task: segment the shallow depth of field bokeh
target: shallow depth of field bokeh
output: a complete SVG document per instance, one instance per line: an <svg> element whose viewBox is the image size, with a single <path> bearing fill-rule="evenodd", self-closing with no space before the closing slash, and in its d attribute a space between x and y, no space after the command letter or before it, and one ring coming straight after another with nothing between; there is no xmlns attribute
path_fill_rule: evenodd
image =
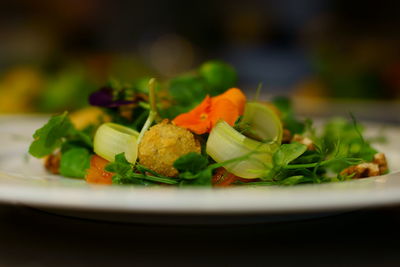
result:
<svg viewBox="0 0 400 267"><path fill-rule="evenodd" d="M165 79L192 69L207 59L220 59L232 64L238 71L240 88L251 93L262 81L264 93L289 95L301 99L316 99L343 100L347 103L381 103L395 111L399 106L400 90L400 3L393 1L302 0L260 1L179 1L175 0L121 1L80 0L61 1L8 0L0 2L0 113L57 112L67 109L77 109L87 104L87 95L111 79L129 83L143 76L154 76L160 79Z"/></svg>

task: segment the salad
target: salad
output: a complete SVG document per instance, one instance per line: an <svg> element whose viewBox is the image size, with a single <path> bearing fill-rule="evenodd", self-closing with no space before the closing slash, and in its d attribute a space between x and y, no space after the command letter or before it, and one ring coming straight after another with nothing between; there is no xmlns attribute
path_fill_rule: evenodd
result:
<svg viewBox="0 0 400 267"><path fill-rule="evenodd" d="M385 155L373 148L370 141L363 136L364 128L354 119L336 118L329 121L317 132L311 119L297 119L288 98L278 97L267 102L259 100L259 87L255 99L249 99L237 86L237 74L231 66L218 60L203 63L197 70L160 83L153 78L142 78L129 85L114 81L91 94L89 98L90 107L71 114L67 112L54 116L41 128L34 133L34 139L28 152L35 157L44 159L44 165L50 172L67 177L83 179L92 184L108 184L150 186L197 186L210 187L294 185L298 184L336 182L381 175L389 172Z"/></svg>

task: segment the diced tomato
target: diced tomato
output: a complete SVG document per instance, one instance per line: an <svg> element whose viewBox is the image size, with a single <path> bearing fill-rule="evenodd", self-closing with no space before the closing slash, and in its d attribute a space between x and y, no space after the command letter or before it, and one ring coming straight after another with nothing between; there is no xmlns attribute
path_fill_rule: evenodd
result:
<svg viewBox="0 0 400 267"><path fill-rule="evenodd" d="M112 184L112 179L113 173L105 171L105 167L109 162L101 157L97 156L98 155L93 155L90 162L90 167L87 171L85 178L87 182L87 183L94 184Z"/></svg>

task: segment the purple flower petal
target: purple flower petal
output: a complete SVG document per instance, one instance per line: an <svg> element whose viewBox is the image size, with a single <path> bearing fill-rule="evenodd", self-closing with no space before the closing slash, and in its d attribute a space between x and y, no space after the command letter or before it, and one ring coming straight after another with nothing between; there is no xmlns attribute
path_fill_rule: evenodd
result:
<svg viewBox="0 0 400 267"><path fill-rule="evenodd" d="M124 100L122 99L118 100L114 100L113 93L113 89L110 87L103 87L89 96L89 101L90 105L104 107L110 107L108 108L116 107L133 103L133 101Z"/></svg>

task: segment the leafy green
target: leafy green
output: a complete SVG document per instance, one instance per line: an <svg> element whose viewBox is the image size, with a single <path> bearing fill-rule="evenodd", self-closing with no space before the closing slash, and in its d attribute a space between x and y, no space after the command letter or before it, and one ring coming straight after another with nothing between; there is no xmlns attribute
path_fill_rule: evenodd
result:
<svg viewBox="0 0 400 267"><path fill-rule="evenodd" d="M281 145L279 149L275 152L272 158L272 168L266 171L265 175L261 178L263 181L276 182L285 179L289 177L286 173L282 175L289 163L301 156L307 149L307 146L297 143L292 143L290 144L285 144Z"/></svg>
<svg viewBox="0 0 400 267"><path fill-rule="evenodd" d="M210 166L207 158L198 153L191 152L187 154L180 157L174 162L174 166L179 172L179 177L184 181L181 181L181 185L195 185L211 186L212 171L215 167L211 165Z"/></svg>
<svg viewBox="0 0 400 267"><path fill-rule="evenodd" d="M273 160L274 166L278 167L280 168L285 167L291 162L296 159L300 156L307 150L307 146L304 145L299 143L293 143L289 144L283 144L276 152L273 156Z"/></svg>
<svg viewBox="0 0 400 267"><path fill-rule="evenodd" d="M346 157L359 158L365 161L371 161L377 152L363 137L362 135L364 130L357 122L350 122L342 118L337 118L328 122L325 126L321 139L327 151L327 153L336 157ZM349 166L349 165L344 162L335 162L328 167L333 171L338 172Z"/></svg>
<svg viewBox="0 0 400 267"><path fill-rule="evenodd" d="M183 179L180 184L182 186L203 186L207 187L208 185L209 187L213 184L211 183L212 177L212 173L213 169L211 168L206 168L194 174L189 172L183 173L185 174L178 176Z"/></svg>
<svg viewBox="0 0 400 267"><path fill-rule="evenodd" d="M360 163L360 159L337 154L331 155L324 154L324 150L317 147L316 151L307 151L307 146L295 142L290 144L284 144L273 154L273 160L272 169L266 172L260 183L265 182L277 185L292 185L300 183L317 183L333 181L333 179L342 179L343 177L338 176L333 178L329 178L325 174L328 168L333 164L337 164L339 163L348 166ZM258 185L255 181L252 185Z"/></svg>
<svg viewBox="0 0 400 267"><path fill-rule="evenodd" d="M106 171L110 172L115 173L118 175L125 175L130 171L132 170L132 166L131 163L128 162L123 152L115 156L115 160L114 162L107 165L105 169Z"/></svg>
<svg viewBox="0 0 400 267"><path fill-rule="evenodd" d="M160 112L163 117L171 119L182 113L188 112L190 110L202 101L206 96L209 91L209 88L206 82L203 78L196 74L185 74L172 79L169 83L168 91L172 99L171 100L173 104L169 107L160 110Z"/></svg>
<svg viewBox="0 0 400 267"><path fill-rule="evenodd" d="M65 140L80 142L84 146L92 149L92 141L90 136L84 132L76 130L68 117L68 113L64 112L63 114L51 117L49 121L42 127L40 129L36 130L33 136L34 140L31 144L29 148L29 153L33 156L39 158L43 157L52 153L57 149L61 147Z"/></svg>
<svg viewBox="0 0 400 267"><path fill-rule="evenodd" d="M183 75L175 78L170 81L169 92L177 104L183 106L190 108L200 101L206 96L208 91L206 83L204 79L194 74L186 74L188 75Z"/></svg>
<svg viewBox="0 0 400 267"><path fill-rule="evenodd" d="M114 173L112 180L114 184L127 184L146 185L150 185L155 183L172 184L177 184L178 182L177 180L159 175L149 175L146 173L150 170L144 168L143 166L135 169L133 165L126 160L124 153L122 153L115 156L115 161L107 165L105 169L107 171ZM156 174L153 171L152 174Z"/></svg>
<svg viewBox="0 0 400 267"><path fill-rule="evenodd" d="M87 149L83 148L72 148L61 154L60 171L61 175L68 177L80 178L84 178L86 174L86 170L90 168L90 160L91 154Z"/></svg>
<svg viewBox="0 0 400 267"><path fill-rule="evenodd" d="M287 185L285 186L292 185L293 185L306 182L312 181L313 180L308 178L301 175L293 175L295 176L291 176L284 179L279 183L282 185Z"/></svg>
<svg viewBox="0 0 400 267"><path fill-rule="evenodd" d="M209 87L213 90L209 92L211 96L217 95L222 93L226 90L235 86L237 82L237 75L235 69L231 66L223 62L219 61L210 61L205 63L201 66L199 70L200 74L205 80Z"/></svg>
<svg viewBox="0 0 400 267"><path fill-rule="evenodd" d="M180 157L174 162L174 166L178 171L183 172L188 172L195 173L206 168L208 164L208 162L207 158L206 158L200 154L194 152L190 152L190 153Z"/></svg>
<svg viewBox="0 0 400 267"><path fill-rule="evenodd" d="M41 128L36 131L33 136L34 140L29 149L29 153L34 156L39 158L50 154L57 148L61 146L63 137L67 136L73 126L67 116L67 112L65 112L58 116L54 116Z"/></svg>

